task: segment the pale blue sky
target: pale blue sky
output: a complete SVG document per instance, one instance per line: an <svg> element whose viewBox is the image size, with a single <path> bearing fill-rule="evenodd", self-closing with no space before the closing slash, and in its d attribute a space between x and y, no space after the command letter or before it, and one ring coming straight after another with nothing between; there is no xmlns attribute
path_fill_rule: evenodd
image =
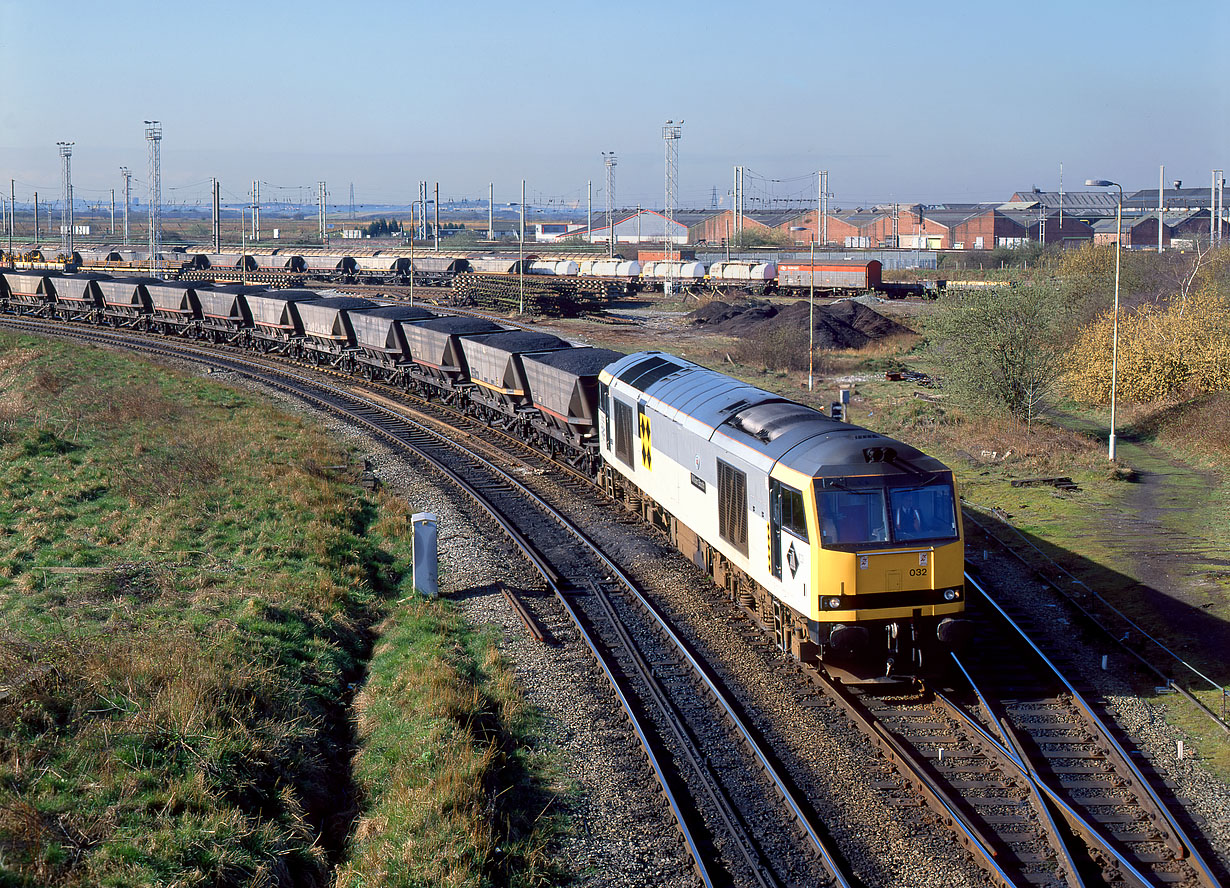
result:
<svg viewBox="0 0 1230 888"><path fill-rule="evenodd" d="M347 203L352 181L358 202L411 199L421 178L440 182L441 197L483 197L494 180L497 201L516 201L524 176L531 202L580 200L593 179L595 208L604 207L602 150L618 151L617 202L661 206L663 196L662 122L685 119L680 151L680 206L709 206L712 190L729 191L734 163L749 168L748 195L756 194L756 176L791 181L761 186L767 195L807 197L815 187L805 177L823 166L841 207L891 200L995 200L1032 185L1054 190L1062 160L1066 190L1082 188L1085 177L1116 178L1130 188L1156 186L1159 164L1189 185L1207 185L1212 167L1230 167L1230 90L1224 52L1230 37L1230 2L916 2L573 2L243 2L173 3L0 0L0 180L16 177L18 198L59 195L58 140L74 140L73 176L78 196L94 200L121 186L120 164L134 170L134 195L143 195L147 158L143 119L162 120L164 198L205 201L209 176L218 175L227 199L241 199L256 177L267 201L328 181L332 203Z"/></svg>

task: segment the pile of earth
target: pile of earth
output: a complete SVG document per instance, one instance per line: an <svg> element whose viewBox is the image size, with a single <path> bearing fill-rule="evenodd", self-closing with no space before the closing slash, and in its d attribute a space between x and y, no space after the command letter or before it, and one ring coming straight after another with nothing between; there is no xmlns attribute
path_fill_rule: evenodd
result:
<svg viewBox="0 0 1230 888"><path fill-rule="evenodd" d="M742 338L774 333L782 329L808 329L809 302L800 301L783 306L757 300L729 303L715 300L699 308L688 316L690 323L715 333ZM875 340L914 332L857 300L843 300L835 303L815 307L815 343L817 348L832 349L860 349Z"/></svg>

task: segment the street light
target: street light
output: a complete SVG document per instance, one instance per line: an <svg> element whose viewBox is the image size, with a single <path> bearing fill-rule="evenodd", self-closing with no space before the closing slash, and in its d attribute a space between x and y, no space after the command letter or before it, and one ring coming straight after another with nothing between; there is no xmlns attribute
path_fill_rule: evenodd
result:
<svg viewBox="0 0 1230 888"><path fill-rule="evenodd" d="M1108 458L1113 461L1116 457L1116 401L1117 379L1117 330L1119 298L1120 264L1122 225L1122 209L1123 197L1122 186L1118 183L1103 179L1087 179L1085 185L1091 187L1116 187L1118 191L1117 213L1116 256L1115 274L1112 345L1111 407L1108 452ZM1159 227L1161 222L1159 217Z"/></svg>
<svg viewBox="0 0 1230 888"><path fill-rule="evenodd" d="M809 392L813 391L814 375L814 286L816 237L813 232L810 237L811 262L809 272L809 363L808 386ZM792 231L811 231L805 226L791 226Z"/></svg>

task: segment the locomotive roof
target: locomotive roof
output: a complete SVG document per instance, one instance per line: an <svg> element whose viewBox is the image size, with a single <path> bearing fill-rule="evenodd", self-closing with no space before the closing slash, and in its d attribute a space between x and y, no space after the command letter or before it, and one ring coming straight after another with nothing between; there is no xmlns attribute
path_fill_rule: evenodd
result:
<svg viewBox="0 0 1230 888"><path fill-rule="evenodd" d="M621 384L644 394L655 409L674 419L692 433L716 441L721 438L726 447L769 472L776 461L809 476L861 474L889 474L943 470L943 465L912 447L865 428L835 420L814 409L671 355L643 351L611 364L603 374L617 390ZM900 461L876 462L866 451L891 447Z"/></svg>

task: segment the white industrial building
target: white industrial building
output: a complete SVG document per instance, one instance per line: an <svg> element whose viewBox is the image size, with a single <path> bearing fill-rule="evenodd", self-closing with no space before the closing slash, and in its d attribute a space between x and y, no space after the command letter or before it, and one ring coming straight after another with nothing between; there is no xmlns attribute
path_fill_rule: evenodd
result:
<svg viewBox="0 0 1230 888"><path fill-rule="evenodd" d="M640 210L632 214L624 215L616 214L615 239L618 244L628 244L665 243L669 223L670 239L673 244L684 245L688 243L688 226L676 220L668 221L663 213L652 210ZM568 237L578 236L591 243L607 243L610 238L610 230L604 214L595 214L595 224L591 231L580 230L569 232Z"/></svg>

